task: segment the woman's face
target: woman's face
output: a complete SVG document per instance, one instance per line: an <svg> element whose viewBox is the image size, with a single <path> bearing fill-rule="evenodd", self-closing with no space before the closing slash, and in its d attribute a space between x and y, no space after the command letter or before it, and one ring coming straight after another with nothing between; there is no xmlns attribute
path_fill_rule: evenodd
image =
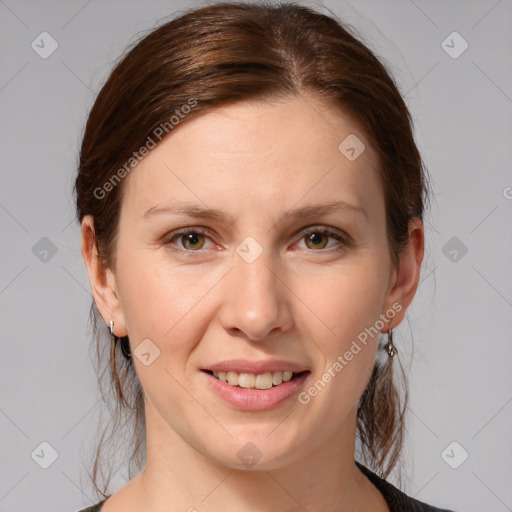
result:
<svg viewBox="0 0 512 512"><path fill-rule="evenodd" d="M99 308L107 322L114 317L118 336L128 333L136 371L144 390L148 428L163 438L177 436L200 453L227 466L244 468L256 461L261 469L287 465L316 447L342 439L354 439L356 406L372 372L378 339L375 332L399 324L414 293L415 269L401 280L392 268L386 234L384 198L377 171L378 160L366 137L350 119L323 107L310 96L307 101L298 97L277 103L240 103L216 109L179 127L125 178L115 269L108 279L116 293ZM321 206L337 203L330 211L314 211Z"/></svg>

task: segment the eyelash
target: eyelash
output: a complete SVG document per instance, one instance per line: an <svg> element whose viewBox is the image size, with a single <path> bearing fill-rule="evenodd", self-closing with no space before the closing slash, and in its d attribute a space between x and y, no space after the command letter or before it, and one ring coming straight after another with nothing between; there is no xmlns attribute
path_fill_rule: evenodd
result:
<svg viewBox="0 0 512 512"><path fill-rule="evenodd" d="M190 255L202 252L201 248L197 250L184 249L178 247L171 241L189 234L199 234L207 237L211 239L215 237L214 233L207 228L197 227L193 228L185 228L170 233L164 242L164 244L172 250ZM299 240L304 239L309 234L318 233L326 235L335 239L341 242L341 247L325 249L309 249L310 252L317 252L321 253L330 252L336 252L350 245L349 237L342 235L324 227L318 227L315 226L306 228L299 233Z"/></svg>

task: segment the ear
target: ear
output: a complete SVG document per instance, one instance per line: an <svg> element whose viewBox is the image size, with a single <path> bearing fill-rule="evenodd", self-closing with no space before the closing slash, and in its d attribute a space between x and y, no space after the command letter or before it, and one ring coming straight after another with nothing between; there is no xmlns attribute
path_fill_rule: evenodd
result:
<svg viewBox="0 0 512 512"><path fill-rule="evenodd" d="M125 325L124 317L117 292L115 276L112 270L107 268L99 256L96 245L93 216L86 214L81 223L81 251L86 266L92 294L97 307L102 317L108 326L110 320L114 320L114 332L116 336L120 337L128 335Z"/></svg>
<svg viewBox="0 0 512 512"><path fill-rule="evenodd" d="M407 245L400 255L398 267L392 272L387 295L382 313L385 317L385 312L391 308L397 312L395 316L387 321L386 331L400 324L405 316L406 311L414 298L418 285L421 265L424 253L424 233L422 220L414 216L409 222L408 237ZM398 305L402 307L398 310Z"/></svg>

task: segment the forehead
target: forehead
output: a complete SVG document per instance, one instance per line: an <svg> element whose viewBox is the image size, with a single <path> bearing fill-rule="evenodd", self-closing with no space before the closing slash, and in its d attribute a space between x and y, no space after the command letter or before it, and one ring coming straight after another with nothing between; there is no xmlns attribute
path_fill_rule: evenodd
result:
<svg viewBox="0 0 512 512"><path fill-rule="evenodd" d="M235 207L250 206L259 210L265 206L279 204L292 206L303 198L326 201L340 199L364 206L376 201L374 195L380 192L377 157L365 135L354 121L339 111L329 108L310 97L294 97L286 100L267 102L240 102L215 108L175 128L167 138L147 155L126 178L124 200L140 213L160 202L176 200L202 202L206 205L218 207L229 204ZM353 146L358 140L361 145L356 147L357 152L365 148L356 159L347 159L346 140Z"/></svg>

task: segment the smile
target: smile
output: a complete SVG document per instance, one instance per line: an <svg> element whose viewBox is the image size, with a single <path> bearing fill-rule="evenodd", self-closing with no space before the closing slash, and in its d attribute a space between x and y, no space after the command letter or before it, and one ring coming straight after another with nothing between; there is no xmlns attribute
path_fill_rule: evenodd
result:
<svg viewBox="0 0 512 512"><path fill-rule="evenodd" d="M303 387L306 380L311 373L309 370L297 372L277 370L260 373L253 373L217 370L208 370L204 369L198 373L206 378L205 382L211 391L226 404L238 410L253 411L261 411L275 408L290 401Z"/></svg>
<svg viewBox="0 0 512 512"><path fill-rule="evenodd" d="M305 372L280 371L266 372L257 374L231 371L213 371L205 370L205 371L219 380L232 386L250 389L252 388L259 389L269 389L273 387L281 385L283 382L287 382Z"/></svg>

